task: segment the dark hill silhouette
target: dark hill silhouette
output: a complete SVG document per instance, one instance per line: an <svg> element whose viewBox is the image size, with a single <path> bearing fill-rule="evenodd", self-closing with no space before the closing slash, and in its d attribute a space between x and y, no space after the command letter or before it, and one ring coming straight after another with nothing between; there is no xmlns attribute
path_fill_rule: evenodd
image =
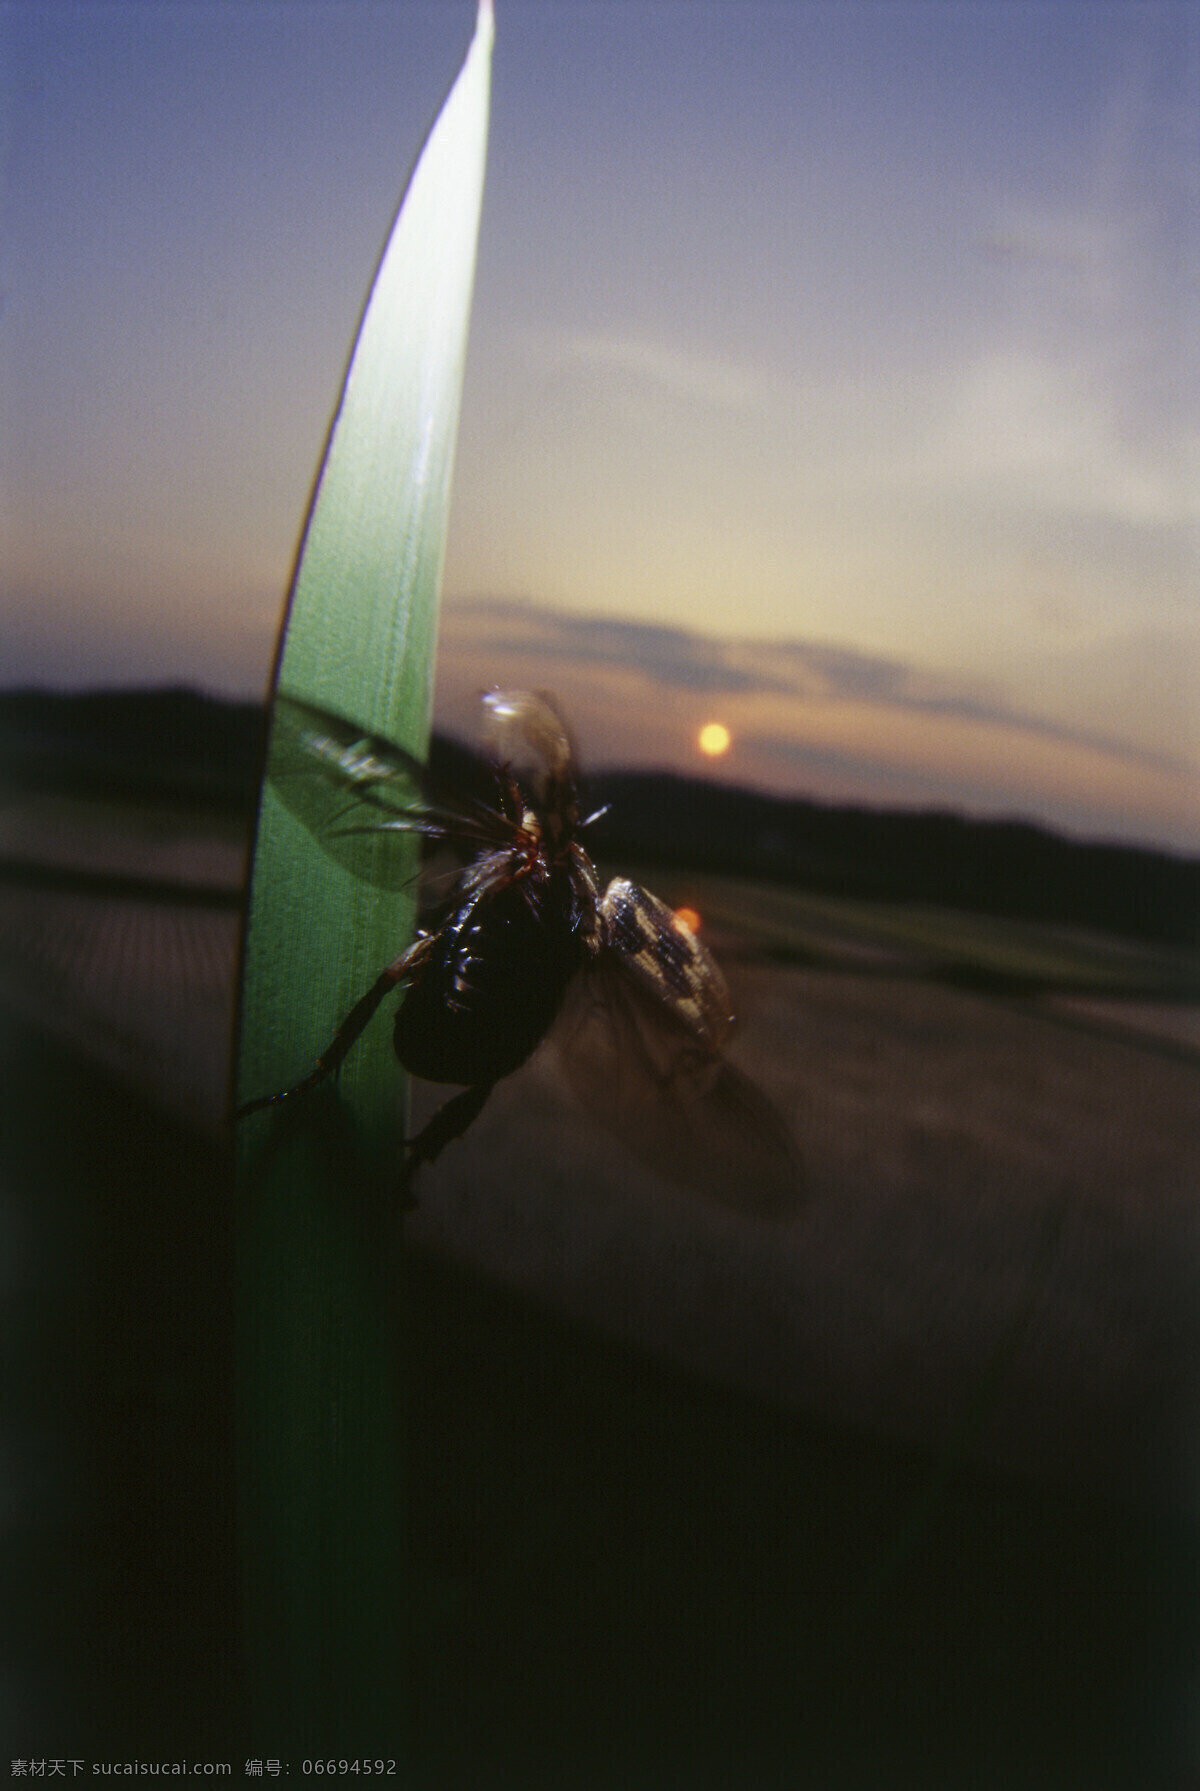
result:
<svg viewBox="0 0 1200 1791"><path fill-rule="evenodd" d="M591 831L588 844L604 860L679 866L784 883L826 893L892 902L918 902L1094 928L1163 943L1200 944L1200 859L1130 846L1073 841L1024 820L979 821L946 811L881 810L774 796L667 773L627 771L596 776L589 784L588 801L612 806ZM155 798L187 805L214 804L253 817L265 730L265 711L259 704L211 698L181 686L167 689L59 694L33 690L0 692L0 774L9 789L70 791L93 796ZM474 782L479 776L478 759L457 741L435 736L430 759L436 772L454 782Z"/></svg>
<svg viewBox="0 0 1200 1791"><path fill-rule="evenodd" d="M592 843L605 856L644 860L792 884L814 891L881 901L909 901L1092 927L1165 943L1200 943L1200 860L1132 846L1072 841L1036 824L1018 820L979 821L948 811L881 810L777 797L661 773L620 772L596 779L593 789L612 809L595 830Z"/></svg>
<svg viewBox="0 0 1200 1791"><path fill-rule="evenodd" d="M65 694L34 690L0 691L0 777L8 788L59 790L101 797L159 797L187 805L213 803L254 813L265 733L265 709L261 704L213 698L183 686L144 690L110 690Z"/></svg>

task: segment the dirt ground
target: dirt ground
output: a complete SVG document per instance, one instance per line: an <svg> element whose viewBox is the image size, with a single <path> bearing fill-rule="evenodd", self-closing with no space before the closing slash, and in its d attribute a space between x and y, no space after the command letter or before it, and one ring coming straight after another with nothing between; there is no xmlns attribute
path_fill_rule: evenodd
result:
<svg viewBox="0 0 1200 1791"><path fill-rule="evenodd" d="M1196 1508L1200 1261L1197 1216L1200 1066L1162 1039L1098 1034L1048 1005L986 997L919 981L736 961L729 966L741 1022L733 1055L786 1115L805 1162L806 1196L797 1218L778 1225L724 1210L651 1174L572 1100L551 1045L496 1090L481 1118L423 1177L411 1238L715 1379L864 1430L934 1445L956 1439L983 1386L997 1382L973 1451L991 1464L1100 1492ZM433 1112L445 1091L417 1087L413 1118Z"/></svg>
<svg viewBox="0 0 1200 1791"><path fill-rule="evenodd" d="M723 952L741 1022L732 1054L784 1114L804 1163L805 1197L789 1222L761 1221L657 1177L575 1101L549 1043L421 1180L395 1303L404 1333L413 1642L408 1705L422 1791L708 1791L994 1786L1189 1791L1195 1780L1197 1270L1196 1181L1200 1070L1177 1005L1160 1033L1122 1025L1129 1010L968 993L875 955L840 970L775 963L726 939ZM234 1433L234 1198L220 1132L237 917L20 887L4 897L0 1104L16 1385L3 1442L14 1473L8 1590L18 1615L15 1668L0 1672L0 1698L23 1716L24 1751L71 1751L204 1758L247 1734L239 1607ZM448 1092L417 1089L417 1118Z"/></svg>
<svg viewBox="0 0 1200 1791"><path fill-rule="evenodd" d="M725 922L713 941L729 975L739 1020L731 1055L784 1115L804 1163L805 1199L792 1222L771 1224L719 1206L652 1173L569 1094L552 1040L496 1090L474 1127L421 1176L419 1209L408 1221L412 1241L686 1368L861 1430L937 1446L957 1437L985 1382L998 1381L970 1447L977 1458L1024 1474L1194 1511L1198 1492L1200 1058L1196 1004L1093 999L1059 989L1017 997L947 986L909 951L855 951L840 909L825 925L841 967L774 962L757 940ZM10 1005L204 1131L223 1129L237 933L237 914L12 885L3 888L0 988ZM136 870L175 871L179 842L169 830L137 838ZM1026 932L969 921L975 950L992 938L1026 948ZM796 922L786 894L754 891L738 898L783 914L784 938ZM436 1109L447 1091L415 1085L414 1121ZM1117 952L1119 942L1083 941L1092 954Z"/></svg>

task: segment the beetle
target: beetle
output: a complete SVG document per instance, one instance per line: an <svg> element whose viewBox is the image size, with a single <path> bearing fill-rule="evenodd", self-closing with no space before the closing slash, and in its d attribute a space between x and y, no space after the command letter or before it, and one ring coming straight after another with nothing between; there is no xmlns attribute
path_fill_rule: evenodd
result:
<svg viewBox="0 0 1200 1791"><path fill-rule="evenodd" d="M405 986L393 1027L394 1050L403 1068L425 1081L463 1086L405 1146L402 1188L473 1122L497 1082L518 1069L553 1031L572 1090L640 1157L671 1178L759 1216L786 1217L796 1210L802 1182L789 1130L770 1102L722 1053L733 1021L726 978L697 935L658 898L624 877L602 884L580 835L603 811L581 820L574 744L553 698L542 692L492 690L482 697L491 736L483 796L444 787L406 750L329 710L279 693L270 767L273 786L326 850L375 882L385 881L376 864L368 869L360 849L364 836L414 834L467 855L436 912L348 1012L310 1074L283 1090L247 1101L235 1118L306 1094L337 1070L387 995Z"/></svg>

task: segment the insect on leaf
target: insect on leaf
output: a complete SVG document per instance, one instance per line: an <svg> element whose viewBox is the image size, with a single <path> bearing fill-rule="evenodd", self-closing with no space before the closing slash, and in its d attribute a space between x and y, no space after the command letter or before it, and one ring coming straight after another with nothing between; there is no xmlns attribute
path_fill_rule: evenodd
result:
<svg viewBox="0 0 1200 1791"><path fill-rule="evenodd" d="M408 1145L400 1184L406 1192L419 1166L436 1158L477 1116L495 1083L521 1066L549 1032L558 1037L571 1084L583 1102L655 1169L723 1203L760 1217L785 1217L797 1206L802 1176L786 1127L767 1099L721 1055L732 1021L728 987L711 954L659 899L623 877L603 889L580 836L575 765L567 726L549 696L525 691L491 691L483 701L505 759L491 761L492 802L438 787L405 749L313 704L281 698L280 749L273 774L280 795L328 853L349 864L356 850L415 833L456 846L466 858L429 929L388 963L342 1018L313 1070L283 1090L254 1097L243 1115L306 1095L340 1069L389 995L401 993L392 1042L401 1065L420 1078L464 1087ZM386 886L377 852L355 873Z"/></svg>

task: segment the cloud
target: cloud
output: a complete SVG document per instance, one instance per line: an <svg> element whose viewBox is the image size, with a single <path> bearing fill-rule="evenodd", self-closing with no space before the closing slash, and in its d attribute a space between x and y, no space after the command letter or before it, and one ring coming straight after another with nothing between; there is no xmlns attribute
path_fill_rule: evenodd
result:
<svg viewBox="0 0 1200 1791"><path fill-rule="evenodd" d="M626 335L610 335L599 332L579 332L538 340L538 354L551 364L580 368L609 377L618 375L683 400L720 408L751 409L761 405L768 390L765 380L755 368L721 357L668 347Z"/></svg>
<svg viewBox="0 0 1200 1791"><path fill-rule="evenodd" d="M760 671L737 666L731 644L678 628L623 619L569 615L518 601L485 601L448 604L440 637L443 651L465 646L501 657L517 654L528 661L535 676L540 662L546 662L546 676L554 677L552 666L561 661L578 667L609 666L635 670L653 682L688 691L726 693L764 688ZM770 680L767 687L781 691L792 688L790 682Z"/></svg>
<svg viewBox="0 0 1200 1791"><path fill-rule="evenodd" d="M626 619L564 614L523 601L448 602L439 641L438 724L468 739L478 734L480 692L490 686L549 688L567 709L586 766L654 766L791 795L899 806L943 805L970 814L1020 816L1090 836L1200 850L1200 774L1182 755L1154 751L1090 727L1020 708L996 688L832 641L724 641L684 629ZM716 719L731 730L734 746L718 765L701 761L695 744L699 728Z"/></svg>
<svg viewBox="0 0 1200 1791"><path fill-rule="evenodd" d="M981 235L978 246L985 255L1007 262L1026 262L1036 266L1060 268L1085 276L1099 273L1110 264L1119 241L1118 228L1111 219L1083 215L1070 211L1052 211L1026 204L1004 206L994 227Z"/></svg>
<svg viewBox="0 0 1200 1791"><path fill-rule="evenodd" d="M1135 526L1185 524L1197 514L1194 490L1185 474L1189 457L1187 442L1162 435L1152 449L1126 421L1129 409L1113 371L1083 350L1069 358L1010 346L983 354L956 369L928 421L924 440L904 471L918 483L949 491L976 491L991 506L1016 504L1038 511L1056 510L1082 516L1099 516Z"/></svg>
<svg viewBox="0 0 1200 1791"><path fill-rule="evenodd" d="M1142 748L1085 727L1061 723L1019 709L988 683L950 676L843 644L801 640L769 641L721 640L684 629L627 619L572 615L524 602L475 600L446 605L439 648L444 660L522 667L521 681L537 685L578 679L589 670L613 672L636 679L646 688L713 698L767 698L821 706L861 705L1014 729L1042 739L1112 755L1147 769L1178 773L1187 768L1183 758Z"/></svg>

